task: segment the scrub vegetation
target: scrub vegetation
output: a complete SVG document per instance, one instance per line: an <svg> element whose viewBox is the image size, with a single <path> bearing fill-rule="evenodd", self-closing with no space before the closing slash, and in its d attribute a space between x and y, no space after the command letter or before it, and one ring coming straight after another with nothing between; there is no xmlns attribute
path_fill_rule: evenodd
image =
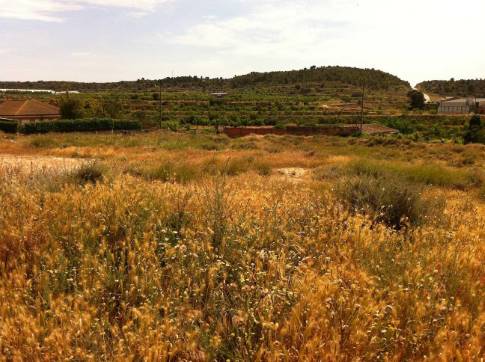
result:
<svg viewBox="0 0 485 362"><path fill-rule="evenodd" d="M298 361L454 360L471 361L483 359L485 280L485 145L417 142L400 136L335 138L331 137L256 136L233 140L201 129L198 133L161 131L132 134L102 133L67 133L19 136L0 134L0 153L12 156L20 164L0 162L0 360L179 360L202 361L223 360ZM56 167L33 167L37 159L56 161ZM59 159L79 160L63 167Z"/></svg>

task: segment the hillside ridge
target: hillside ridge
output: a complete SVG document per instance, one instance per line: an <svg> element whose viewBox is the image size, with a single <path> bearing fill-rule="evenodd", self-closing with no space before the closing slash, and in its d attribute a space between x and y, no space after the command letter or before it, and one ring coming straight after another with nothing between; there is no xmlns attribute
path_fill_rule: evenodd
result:
<svg viewBox="0 0 485 362"><path fill-rule="evenodd" d="M299 70L263 72L254 72L229 78L215 78L192 76L169 77L161 80L163 88L226 89L242 88L254 86L270 86L290 84L300 84L320 82L337 82L354 86L361 86L363 82L368 88L375 89L404 88L411 88L409 83L389 73L377 69L334 66L319 67L313 66L312 67ZM0 81L0 88L29 89L50 89L56 91L72 90L89 91L124 90L128 91L143 90L158 87L159 80L141 78L135 81L103 82L46 81L30 81L24 82Z"/></svg>
<svg viewBox="0 0 485 362"><path fill-rule="evenodd" d="M443 96L459 96L466 97L470 96L479 97L485 97L485 79L464 79L456 80L452 79L450 80L438 80L424 81L418 84L417 88L423 91Z"/></svg>

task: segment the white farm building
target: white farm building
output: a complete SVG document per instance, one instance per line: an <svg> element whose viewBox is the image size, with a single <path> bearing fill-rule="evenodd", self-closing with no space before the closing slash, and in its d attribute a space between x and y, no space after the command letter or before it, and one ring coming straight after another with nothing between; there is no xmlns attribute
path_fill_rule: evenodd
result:
<svg viewBox="0 0 485 362"><path fill-rule="evenodd" d="M444 114L457 114L480 113L485 109L485 98L478 98L470 97L468 98L458 98L446 99L440 102L438 112Z"/></svg>

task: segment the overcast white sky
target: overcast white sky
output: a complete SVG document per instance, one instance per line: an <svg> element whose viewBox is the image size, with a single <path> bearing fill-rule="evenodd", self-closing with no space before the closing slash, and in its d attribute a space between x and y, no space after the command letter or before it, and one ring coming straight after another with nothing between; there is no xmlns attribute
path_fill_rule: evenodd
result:
<svg viewBox="0 0 485 362"><path fill-rule="evenodd" d="M255 71L285 70L324 65L341 65L379 68L414 83L424 80L457 78L485 78L485 48L484 35L485 0L164 0L0 0L0 80L57 80L102 81L130 80L178 75L230 76Z"/></svg>

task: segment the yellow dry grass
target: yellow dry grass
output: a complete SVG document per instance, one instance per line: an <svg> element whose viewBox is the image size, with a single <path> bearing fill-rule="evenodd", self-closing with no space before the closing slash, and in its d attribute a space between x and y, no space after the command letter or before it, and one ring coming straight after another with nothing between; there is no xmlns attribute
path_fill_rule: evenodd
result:
<svg viewBox="0 0 485 362"><path fill-rule="evenodd" d="M473 191L433 187L427 192L447 198L443 218L397 231L373 222L368 216L347 211L327 184L305 177L298 184L273 172L263 176L258 170L262 161L273 170L285 167L315 168L356 159L346 149L330 158L298 150L275 153L258 150L208 151L191 149L166 151L119 148L115 153L100 146L96 153L86 149L86 155L102 157L106 171L105 180L96 184L81 184L51 173L48 184L34 175L17 174L16 178L0 166L0 360L156 360L365 361L438 360L479 361L484 355L485 297L485 208ZM215 157L223 164L229 159L246 160L231 176L222 172L205 175L201 172L187 182L149 180L124 171L124 167L168 161L200 169ZM55 148L45 153L62 155L64 150Z"/></svg>
<svg viewBox="0 0 485 362"><path fill-rule="evenodd" d="M0 167L14 169L20 173L29 174L34 174L40 172L59 171L63 171L67 172L80 166L87 160L85 160L70 158L46 156L40 156L36 155L26 156L12 155L0 154Z"/></svg>

